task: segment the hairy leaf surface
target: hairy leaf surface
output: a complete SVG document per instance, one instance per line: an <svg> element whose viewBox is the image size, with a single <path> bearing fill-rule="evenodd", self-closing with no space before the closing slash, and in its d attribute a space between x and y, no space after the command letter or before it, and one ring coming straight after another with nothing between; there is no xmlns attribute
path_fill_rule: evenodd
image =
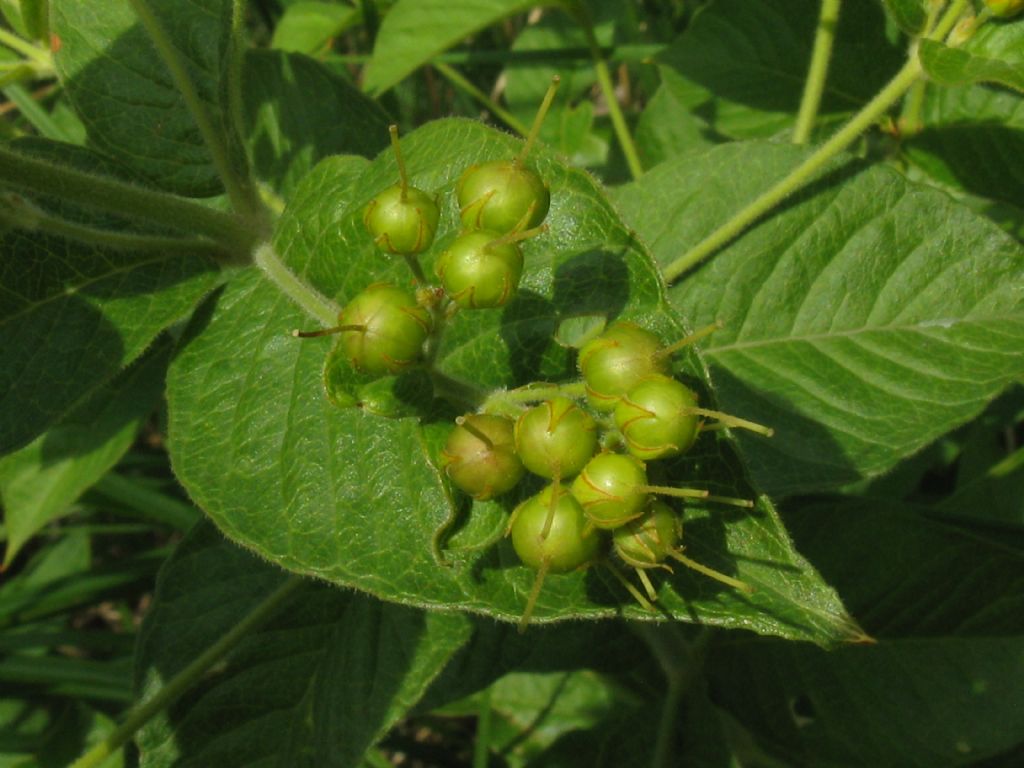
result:
<svg viewBox="0 0 1024 768"><path fill-rule="evenodd" d="M741 446L757 482L770 494L804 493L879 474L981 411L1004 387L1024 373L1024 249L992 224L932 189L914 185L889 168L846 165L798 195L680 281L670 291L671 302L698 326L720 319L725 326L708 340L706 353L723 410L775 427L771 441L741 434ZM791 147L758 143L736 143L662 165L620 193L620 206L662 263L669 263L795 166L805 153Z"/></svg>
<svg viewBox="0 0 1024 768"><path fill-rule="evenodd" d="M136 736L144 767L221 765L225 768L271 765L344 767L359 765L363 752L418 700L427 686L469 637L472 623L464 616L422 612L377 601L312 581L292 594L271 621L245 638L222 667L206 677L171 708L147 724ZM205 524L195 527L161 571L154 604L147 616L136 654L136 683L140 697L147 699L234 626L286 581L286 573L226 542L212 526Z"/></svg>
<svg viewBox="0 0 1024 768"><path fill-rule="evenodd" d="M297 341L288 332L311 322L260 273L252 270L237 275L200 323L172 367L169 386L171 449L176 471L194 498L230 536L286 567L408 604L481 612L508 620L518 618L533 579L502 535L516 497L472 505L448 487L436 456L457 412L421 401L418 418L385 419L359 407L339 408L325 397L321 376L332 342L328 339ZM634 241L592 179L540 153L533 160L553 189L548 233L523 244L527 265L518 296L503 309L460 313L446 327L436 367L460 390L480 390L574 377L573 354L551 338L563 318L595 314L635 319L670 339L684 332L664 303L659 277L647 253ZM750 581L759 591L750 599L685 572L662 580L662 607L675 617L829 642L854 633L833 594L794 551L770 504L765 499L755 512L691 510L687 534L693 555ZM349 158L327 159L305 180L277 231L276 248L294 271L340 304L376 280L411 281L404 263L377 252L361 220L368 199L396 180L395 160L389 151L367 166ZM426 271L459 230L451 189L466 163L512 156L520 144L475 122L453 120L434 122L402 140L412 184L439 194L443 212L436 242L423 258ZM621 587L600 568L548 578L538 604L535 619L612 616L620 612L647 619L658 617L631 606ZM709 433L690 457L665 469L666 479L735 496L751 496L729 442ZM366 379L331 365L331 388L349 386L355 402ZM704 376L698 359L686 361L691 381L699 387Z"/></svg>

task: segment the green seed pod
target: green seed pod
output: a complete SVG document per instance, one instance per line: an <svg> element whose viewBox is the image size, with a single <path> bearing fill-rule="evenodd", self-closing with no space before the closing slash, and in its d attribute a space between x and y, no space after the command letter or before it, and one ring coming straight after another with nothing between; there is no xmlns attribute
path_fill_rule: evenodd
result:
<svg viewBox="0 0 1024 768"><path fill-rule="evenodd" d="M536 227L546 218L550 204L550 193L547 186L536 172L525 167L516 160L506 161L494 161L471 166L464 171L456 185L456 194L460 209L460 216L464 227L468 229L486 229L504 234L516 230Z"/></svg>
<svg viewBox="0 0 1024 768"><path fill-rule="evenodd" d="M525 469L515 452L512 421L505 417L481 414L463 416L451 433L441 453L442 468L456 486L478 500L486 500L511 490L525 474Z"/></svg>
<svg viewBox="0 0 1024 768"><path fill-rule="evenodd" d="M515 425L515 443L517 452L524 465L532 472L546 478L566 479L577 474L594 454L597 444L597 431L595 421L571 400L564 397L556 397L529 409L520 416Z"/></svg>
<svg viewBox="0 0 1024 768"><path fill-rule="evenodd" d="M421 358L423 344L431 329L431 316L409 292L387 283L377 283L371 285L351 300L339 315L340 337L339 343L353 366L359 370L376 375L401 372L418 362Z"/></svg>
<svg viewBox="0 0 1024 768"><path fill-rule="evenodd" d="M629 452L645 461L659 459L678 455L688 450L696 440L699 430L700 420L693 410L697 405L697 395L679 382L666 376L653 373L628 391L615 408L615 421L625 440Z"/></svg>
<svg viewBox="0 0 1024 768"><path fill-rule="evenodd" d="M442 255L435 266L435 271L449 297L460 307L466 309L491 308L504 306L515 293L523 270L523 255L516 243L502 240L502 235L493 231L481 230L466 233L457 238Z"/></svg>
<svg viewBox="0 0 1024 768"><path fill-rule="evenodd" d="M586 384L588 403L596 410L603 412L613 411L621 396L645 377L653 373L667 373L669 369L669 358L658 354L662 344L656 335L630 322L618 321L613 323L599 336L585 344L579 352L578 366Z"/></svg>
<svg viewBox="0 0 1024 768"><path fill-rule="evenodd" d="M631 456L611 453L602 453L592 458L572 483L571 492L580 503L592 524L601 529L615 529L640 516L649 497L643 489L647 484L646 471L642 462Z"/></svg>
<svg viewBox="0 0 1024 768"><path fill-rule="evenodd" d="M657 567L675 551L682 535L682 525L679 517L668 505L660 501L653 501L642 515L614 531L612 537L614 551L624 562L633 567L644 569Z"/></svg>
<svg viewBox="0 0 1024 768"><path fill-rule="evenodd" d="M439 218L439 209L434 199L426 193L414 187L403 188L400 184L388 188L372 199L364 211L363 221L378 247L391 254L411 255L420 253L430 247L435 235Z"/></svg>
<svg viewBox="0 0 1024 768"><path fill-rule="evenodd" d="M1016 15L1024 11L1024 0L984 0L986 6L993 15L1002 18L1008 18Z"/></svg>
<svg viewBox="0 0 1024 768"><path fill-rule="evenodd" d="M553 573L566 573L593 562L600 552L602 537L596 529L589 528L583 510L565 485L551 485L538 494L520 504L514 512L511 533L513 547L522 562L532 568L540 570L546 561L548 570ZM552 497L557 488L558 495L552 504ZM543 535L547 526L547 536Z"/></svg>

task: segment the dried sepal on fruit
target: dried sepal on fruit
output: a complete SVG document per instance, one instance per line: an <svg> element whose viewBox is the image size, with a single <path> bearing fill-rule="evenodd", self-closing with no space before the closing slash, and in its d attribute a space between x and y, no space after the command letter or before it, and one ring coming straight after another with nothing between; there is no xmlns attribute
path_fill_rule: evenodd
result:
<svg viewBox="0 0 1024 768"><path fill-rule="evenodd" d="M572 494L579 501L591 523L598 528L614 529L643 514L650 495L644 490L647 484L647 474L643 463L632 456L613 453L601 453L591 459L574 480L571 487Z"/></svg>
<svg viewBox="0 0 1024 768"><path fill-rule="evenodd" d="M459 236L440 257L435 265L435 273L441 281L446 293L455 304L464 309L496 308L505 305L515 294L523 271L524 259L517 242L541 234L543 227L504 235L493 231L483 230L468 232Z"/></svg>
<svg viewBox="0 0 1024 768"><path fill-rule="evenodd" d="M487 500L511 490L521 480L526 470L515 452L512 421L506 417L484 414L471 414L459 418L441 453L441 464L446 474L456 486L477 500Z"/></svg>

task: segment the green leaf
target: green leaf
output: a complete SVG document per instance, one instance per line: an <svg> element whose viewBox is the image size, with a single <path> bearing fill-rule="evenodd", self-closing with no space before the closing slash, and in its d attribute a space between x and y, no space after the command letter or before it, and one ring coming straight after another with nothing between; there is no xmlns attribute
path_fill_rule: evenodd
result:
<svg viewBox="0 0 1024 768"><path fill-rule="evenodd" d="M386 15L378 33L372 58L364 73L363 88L370 94L377 95L391 88L434 56L458 43L463 39L509 16L536 7L538 3L526 0L409 0L398 0Z"/></svg>
<svg viewBox="0 0 1024 768"><path fill-rule="evenodd" d="M921 40L919 52L920 60L927 74L936 82L946 85L961 85L979 82L991 82L1001 84L1024 92L1024 23L1005 23L991 22L984 25L959 47L952 47L930 40Z"/></svg>
<svg viewBox="0 0 1024 768"><path fill-rule="evenodd" d="M844 648L828 653L810 647L773 641L728 644L712 653L707 666L717 701L757 736L760 745L792 764L852 768L940 768L975 765L1012 747L1024 739L1024 689L1018 683L1024 671L1024 641L1019 638L944 638L883 641L877 645Z"/></svg>
<svg viewBox="0 0 1024 768"><path fill-rule="evenodd" d="M821 568L824 576L835 585L852 612L868 631L879 637L927 636L1024 637L1024 530L1000 530L960 526L943 521L931 507L875 499L837 500L801 506L785 515L800 549Z"/></svg>
<svg viewBox="0 0 1024 768"><path fill-rule="evenodd" d="M109 383L55 427L21 450L0 459L0 500L3 504L7 539L2 568L8 567L21 547L50 521L66 513L70 505L113 466L130 447L143 420L161 396L171 346L164 344Z"/></svg>
<svg viewBox="0 0 1024 768"><path fill-rule="evenodd" d="M928 15L925 0L883 0L883 4L891 17L903 32L911 36L916 36L923 31Z"/></svg>
<svg viewBox="0 0 1024 768"><path fill-rule="evenodd" d="M659 87L645 107L639 118L636 129L636 145L645 167L649 169L671 158L693 151L699 152L709 149L722 141L723 137L719 136L681 101L670 86L664 83Z"/></svg>
<svg viewBox="0 0 1024 768"><path fill-rule="evenodd" d="M972 194L1018 206L1024 201L1024 96L1003 89L980 85L961 87L929 87L922 112L923 131L908 138L901 146L909 160L939 182L960 188Z"/></svg>
<svg viewBox="0 0 1024 768"><path fill-rule="evenodd" d="M163 328L183 317L213 285L217 275L214 264L202 255L135 254L101 249L42 235L13 231L3 236L0 248L5 255L0 266L0 408L6 414L0 425L0 452L9 452L36 437L138 356Z"/></svg>
<svg viewBox="0 0 1024 768"><path fill-rule="evenodd" d="M665 86L684 104L718 132L734 138L768 137L789 128L795 119L809 65L820 0L770 0L754 3L743 0L719 0L698 13L689 27L657 59ZM844 3L837 28L832 58L838 64L830 69L818 116L819 123L833 123L853 113L873 97L903 62L903 50L885 38L885 20L880 6L870 2Z"/></svg>
<svg viewBox="0 0 1024 768"><path fill-rule="evenodd" d="M845 165L799 195L672 288L669 299L698 327L719 320L725 325L705 343L721 409L775 428L772 439L741 435L741 445L757 484L771 494L791 494L823 489L882 473L949 430L972 418L1009 383L1024 373L1024 298L1016 288L1024 277L1024 249L994 226L934 190L912 184L888 168ZM661 165L619 194L620 208L664 264L674 259L797 165L806 153L793 147L758 143L737 143Z"/></svg>
<svg viewBox="0 0 1024 768"><path fill-rule="evenodd" d="M315 2L305 1L295 3L286 8L274 29L271 41L271 47L280 50L308 54L317 54L326 49L333 38L361 21L361 14L357 8L345 3Z"/></svg>
<svg viewBox="0 0 1024 768"><path fill-rule="evenodd" d="M379 738L419 699L426 687L470 636L471 623L464 617L389 605L312 581L295 593L278 615L244 640L216 672L206 677L171 708L147 724L136 736L144 767L182 765L249 766L267 764L282 765L357 766L364 751ZM283 583L287 574L226 542L211 525L198 525L192 530L160 573L155 600L143 628L136 655L137 685L140 699L147 699Z"/></svg>
<svg viewBox="0 0 1024 768"><path fill-rule="evenodd" d="M83 3L76 0L52 0L51 24L61 43L53 59L68 96L88 130L89 142L162 188L184 195L211 196L223 190L198 128L168 70L128 2ZM164 0L152 4L154 13L185 63L200 100L219 128L228 120L221 107L220 91L227 60L231 7L230 0Z"/></svg>
<svg viewBox="0 0 1024 768"><path fill-rule="evenodd" d="M169 431L176 472L192 496L229 536L285 567L407 604L474 611L508 620L518 619L533 580L502 535L513 499L467 505L448 488L435 458L456 414L422 403L420 418L384 419L357 408L339 409L325 397L321 374L332 343L328 339L296 341L288 332L311 322L258 271L238 273L207 316L197 323L169 375ZM684 333L664 303L660 279L648 255L634 240L592 179L539 151L530 158L552 189L548 234L525 242L526 268L518 296L502 310L458 313L445 329L435 365L451 380L483 390L575 376L572 354L552 338L563 317L592 313L635 319L670 339ZM694 510L687 535L694 553L715 567L734 570L760 589L750 600L692 573L664 579L662 607L674 617L828 642L854 634L833 594L793 550L771 506L765 499L755 514L711 515ZM388 150L366 168L348 158L327 159L307 177L280 223L274 240L279 254L298 275L341 304L371 283L389 279L406 285L411 278L403 262L380 255L361 221L367 201L397 178L394 155ZM521 144L475 122L451 120L433 122L402 139L411 184L438 194L443 210L435 244L422 258L426 272L460 230L452 187L466 164L513 156ZM657 618L635 606L610 575L599 570L549 577L535 612L536 620L612 616L624 611L635 618ZM730 496L752 494L727 442L710 434L690 458L665 471L686 484L703 482ZM350 391L356 392L365 379L348 372ZM698 361L689 360L690 376L703 377ZM339 385L332 365L332 391Z"/></svg>
<svg viewBox="0 0 1024 768"><path fill-rule="evenodd" d="M716 700L755 733L762 745L796 764L832 766L974 766L1024 740L1024 693L1017 683L1024 668L1024 536L987 535L928 519L926 509L872 499L819 503L799 508L786 517L802 550L819 563L864 624L880 638L878 645L843 648L827 654L805 646L768 641L740 644L725 640L711 652L707 668Z"/></svg>
<svg viewBox="0 0 1024 768"><path fill-rule="evenodd" d="M286 197L290 196L298 182L319 160L329 155L346 153L372 156L388 145L388 118L380 107L323 65L304 56L268 51L250 51L245 58L243 88L247 127L247 141L256 173Z"/></svg>

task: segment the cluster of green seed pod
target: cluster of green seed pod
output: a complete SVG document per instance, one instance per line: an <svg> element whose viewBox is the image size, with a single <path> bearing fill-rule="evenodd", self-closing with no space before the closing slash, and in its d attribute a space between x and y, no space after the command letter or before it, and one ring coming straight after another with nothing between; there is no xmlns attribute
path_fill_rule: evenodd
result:
<svg viewBox="0 0 1024 768"><path fill-rule="evenodd" d="M434 270L441 287L430 286L417 258L433 245L441 214L438 197L409 184L395 125L389 128L400 180L373 197L363 210L363 223L377 248L387 254L404 257L420 290L414 293L393 284L374 283L357 295L341 310L336 327L311 332L293 331L294 336L307 337L341 334L340 346L354 369L373 375L397 374L423 361L426 343L440 318L459 309L471 310L503 307L515 295L525 264L519 243L547 231L543 221L550 207L550 190L539 174L525 163L559 82L555 77L522 151L515 158L468 166L456 184L455 195L463 230L436 261Z"/></svg>
<svg viewBox="0 0 1024 768"><path fill-rule="evenodd" d="M713 425L740 426L770 435L769 428L698 406L697 394L669 375L671 353L713 331L715 325L666 347L655 334L634 324L617 321L579 351L580 384L566 386L520 411L517 418L487 412L460 417L442 452L441 465L454 486L482 501L512 490L528 472L550 483L515 508L508 526L513 548L523 563L537 571L534 589L524 612L522 627L528 622L540 587L548 573L565 573L597 564L605 565L643 606L651 607L658 594L645 571L654 567L671 570L666 561L675 560L736 589L750 591L746 584L693 561L681 553L682 522L677 512L656 497L664 496L750 507L748 500L714 496L705 490L652 485L648 478L648 463L680 455L690 449L701 431ZM646 597L621 576L616 562L635 569ZM528 399L533 389L520 390Z"/></svg>

